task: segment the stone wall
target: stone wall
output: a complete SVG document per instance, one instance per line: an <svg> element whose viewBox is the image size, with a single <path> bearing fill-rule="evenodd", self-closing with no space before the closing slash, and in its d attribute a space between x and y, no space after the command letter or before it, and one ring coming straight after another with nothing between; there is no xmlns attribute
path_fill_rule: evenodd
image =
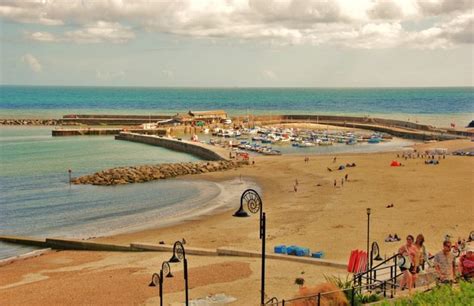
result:
<svg viewBox="0 0 474 306"><path fill-rule="evenodd" d="M194 143L163 137L159 137L149 136L123 132L114 138L120 140L124 140L148 144L158 146L177 151L186 153L191 154L205 160L226 160L226 157L216 152L209 148L203 146L198 143Z"/></svg>

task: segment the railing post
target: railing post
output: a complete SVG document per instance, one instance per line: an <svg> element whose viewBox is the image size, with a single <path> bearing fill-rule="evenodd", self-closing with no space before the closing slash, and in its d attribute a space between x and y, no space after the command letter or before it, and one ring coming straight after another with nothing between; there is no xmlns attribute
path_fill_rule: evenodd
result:
<svg viewBox="0 0 474 306"><path fill-rule="evenodd" d="M319 291L317 298L317 305L320 306L321 298L321 294Z"/></svg>
<svg viewBox="0 0 474 306"><path fill-rule="evenodd" d="M390 266L390 278L391 286L390 284L391 288L391 298L393 298L393 288L394 290L393 282L393 278L394 278L393 274L393 270L394 266Z"/></svg>
<svg viewBox="0 0 474 306"><path fill-rule="evenodd" d="M394 275L393 279L394 289L394 294L396 294L397 284L397 265L398 267L397 260L397 256L395 256L394 259L395 264L394 267Z"/></svg>
<svg viewBox="0 0 474 306"><path fill-rule="evenodd" d="M282 306L285 306L285 300L283 298L282 302Z"/></svg>
<svg viewBox="0 0 474 306"><path fill-rule="evenodd" d="M351 306L355 306L355 287L353 286L351 290Z"/></svg>
<svg viewBox="0 0 474 306"><path fill-rule="evenodd" d="M359 286L359 292L362 293L362 275L359 275L359 284L360 288Z"/></svg>

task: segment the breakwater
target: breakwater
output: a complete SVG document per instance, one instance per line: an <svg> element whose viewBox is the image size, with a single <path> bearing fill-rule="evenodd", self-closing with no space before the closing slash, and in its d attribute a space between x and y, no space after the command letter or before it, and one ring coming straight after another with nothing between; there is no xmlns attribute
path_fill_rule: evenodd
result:
<svg viewBox="0 0 474 306"><path fill-rule="evenodd" d="M428 125L405 121L389 119L368 117L339 116L329 115L261 115L259 116L244 116L234 117L233 120L242 121L246 120L264 125L284 123L313 123L363 129L388 133L394 136L411 139L426 140L447 140L470 137L474 137L474 131L464 130L459 130L452 128L448 128L444 129Z"/></svg>
<svg viewBox="0 0 474 306"><path fill-rule="evenodd" d="M221 148L204 144L197 142L192 142L178 139L174 139L165 137L159 137L126 132L122 132L117 136L115 136L115 139L142 143L166 148L172 150L186 153L191 154L205 160L226 160L229 152Z"/></svg>
<svg viewBox="0 0 474 306"><path fill-rule="evenodd" d="M119 167L105 170L89 175L82 176L71 180L72 184L82 184L103 185L107 186L112 185L117 185L135 183L141 183L156 180L171 178L179 176L212 172L230 170L249 163L246 161L233 161L221 160L217 161L178 163L166 164L148 165L125 167Z"/></svg>
<svg viewBox="0 0 474 306"><path fill-rule="evenodd" d="M0 125L14 125L39 126L43 125L44 126L54 126L63 124L63 123L61 119L0 119Z"/></svg>
<svg viewBox="0 0 474 306"><path fill-rule="evenodd" d="M150 130L142 129L136 129L114 128L79 128L75 129L67 128L69 129L60 128L52 130L52 136L56 137L61 136L83 136L106 135L117 135L124 131L129 131L135 133L150 135L156 135L165 136L168 132L168 130L164 128L156 129L148 129Z"/></svg>

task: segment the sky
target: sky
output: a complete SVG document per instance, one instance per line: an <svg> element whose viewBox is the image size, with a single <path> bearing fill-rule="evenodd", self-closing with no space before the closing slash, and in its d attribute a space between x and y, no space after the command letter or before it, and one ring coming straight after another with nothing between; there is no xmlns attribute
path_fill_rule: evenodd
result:
<svg viewBox="0 0 474 306"><path fill-rule="evenodd" d="M183 0L0 0L0 84L31 85L195 87L401 87L474 86L474 0Z"/></svg>

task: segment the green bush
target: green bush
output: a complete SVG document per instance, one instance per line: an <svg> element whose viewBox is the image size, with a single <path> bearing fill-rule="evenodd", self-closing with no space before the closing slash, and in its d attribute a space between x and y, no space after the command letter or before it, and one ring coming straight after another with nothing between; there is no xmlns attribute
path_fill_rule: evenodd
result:
<svg viewBox="0 0 474 306"><path fill-rule="evenodd" d="M474 283L462 282L458 286L444 285L438 286L427 292L417 293L410 297L398 300L392 303L385 302L381 305L393 305L397 306L412 305L460 305L473 305L474 297Z"/></svg>
<svg viewBox="0 0 474 306"><path fill-rule="evenodd" d="M353 278L348 275L344 278L336 276L331 276L323 275L326 281L335 285L342 290L343 290L346 297L349 302L352 300L352 296ZM355 296L354 304L357 305L379 301L381 298L380 296L374 293L370 294L368 293L362 294L356 293Z"/></svg>

